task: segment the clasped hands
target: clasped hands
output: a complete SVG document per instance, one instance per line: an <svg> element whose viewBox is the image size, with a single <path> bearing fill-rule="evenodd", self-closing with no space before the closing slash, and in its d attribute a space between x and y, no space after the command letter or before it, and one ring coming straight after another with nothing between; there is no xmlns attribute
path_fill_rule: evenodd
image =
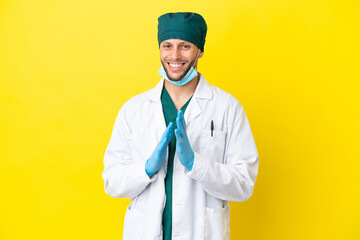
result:
<svg viewBox="0 0 360 240"><path fill-rule="evenodd" d="M175 129L176 145L176 151L178 155L180 161L184 167L191 171L193 166L194 160L194 153L190 145L186 132L186 124L184 118L183 112L179 109L176 121L177 129ZM145 170L148 176L152 176L160 169L163 164L165 160L167 151L167 147L171 139L171 133L173 128L173 124L171 121L163 134L159 142L151 156L145 163Z"/></svg>

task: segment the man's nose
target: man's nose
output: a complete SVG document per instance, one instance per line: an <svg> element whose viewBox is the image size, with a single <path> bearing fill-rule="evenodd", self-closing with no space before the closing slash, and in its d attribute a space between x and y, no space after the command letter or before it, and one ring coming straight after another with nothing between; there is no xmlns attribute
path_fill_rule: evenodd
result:
<svg viewBox="0 0 360 240"><path fill-rule="evenodd" d="M177 59L181 59L181 56L180 49L179 49L175 47L175 49L174 47L171 53L171 58L175 60Z"/></svg>

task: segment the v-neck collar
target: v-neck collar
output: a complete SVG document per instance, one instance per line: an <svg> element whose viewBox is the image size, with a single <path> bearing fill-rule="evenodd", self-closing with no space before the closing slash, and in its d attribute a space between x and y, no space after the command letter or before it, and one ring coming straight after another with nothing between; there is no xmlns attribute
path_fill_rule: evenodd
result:
<svg viewBox="0 0 360 240"><path fill-rule="evenodd" d="M165 87L164 85L163 88L161 96L161 101L163 105L163 109L165 109L167 110L171 120L176 119L178 110L177 109L171 97ZM192 95L187 102L179 109L181 109L184 114L185 112L185 111L192 98Z"/></svg>
<svg viewBox="0 0 360 240"><path fill-rule="evenodd" d="M193 97L197 98L198 99L204 99L211 100L212 98L212 92L211 87L208 83L204 76L203 77L200 73L200 77L199 82L193 95ZM162 78L155 87L149 90L145 93L148 99L152 101L158 102L161 101L161 96L164 86L164 82L165 80L166 79Z"/></svg>

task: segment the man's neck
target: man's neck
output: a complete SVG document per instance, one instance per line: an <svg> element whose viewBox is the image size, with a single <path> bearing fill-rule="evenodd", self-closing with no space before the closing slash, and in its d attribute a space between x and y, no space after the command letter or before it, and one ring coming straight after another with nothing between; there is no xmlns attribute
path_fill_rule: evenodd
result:
<svg viewBox="0 0 360 240"><path fill-rule="evenodd" d="M193 79L188 83L182 86L178 86L173 84L166 80L164 82L164 86L168 92L176 107L179 109L185 104L194 93L198 84L200 75L199 75Z"/></svg>

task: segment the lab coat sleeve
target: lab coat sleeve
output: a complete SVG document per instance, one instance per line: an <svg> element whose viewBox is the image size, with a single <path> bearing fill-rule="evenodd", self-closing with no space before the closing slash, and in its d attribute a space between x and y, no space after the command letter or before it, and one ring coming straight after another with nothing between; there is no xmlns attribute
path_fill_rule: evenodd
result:
<svg viewBox="0 0 360 240"><path fill-rule="evenodd" d="M252 194L258 171L258 164L259 158L254 139L250 128L249 123L243 108L237 101L232 107L228 113L229 119L228 135L226 139L226 145L223 164L208 158L196 152L194 154L194 162L193 169L187 172L187 175L200 182L207 193L216 198L231 201L246 201Z"/></svg>
<svg viewBox="0 0 360 240"><path fill-rule="evenodd" d="M106 150L104 158L104 169L102 175L104 182L105 192L109 195L116 198L133 198L140 194L149 184L155 180L157 176L155 175L151 178L145 173L145 161L136 161L132 159L131 148L131 144L132 139L131 134L131 128L129 125L129 119L127 119L127 109L128 107L126 102L119 112L115 122L111 138Z"/></svg>

